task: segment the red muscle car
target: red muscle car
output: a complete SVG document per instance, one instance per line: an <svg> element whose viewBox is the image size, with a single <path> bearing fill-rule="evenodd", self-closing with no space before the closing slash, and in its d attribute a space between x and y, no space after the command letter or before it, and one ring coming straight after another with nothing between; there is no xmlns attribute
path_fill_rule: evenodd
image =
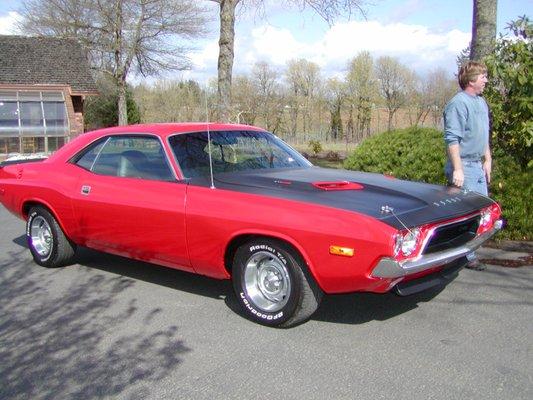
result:
<svg viewBox="0 0 533 400"><path fill-rule="evenodd" d="M249 318L264 325L287 327L303 322L313 314L325 294L363 291L381 293L393 290L402 296L448 283L468 261L466 257L501 228L500 207L488 197L455 188L405 181L378 174L318 168L274 135L252 126L223 124L186 123L142 125L109 128L80 135L44 161L3 163L0 169L0 201L11 212L27 221L27 240L35 262L48 268L73 264L77 245L220 279L231 279L239 302Z"/></svg>

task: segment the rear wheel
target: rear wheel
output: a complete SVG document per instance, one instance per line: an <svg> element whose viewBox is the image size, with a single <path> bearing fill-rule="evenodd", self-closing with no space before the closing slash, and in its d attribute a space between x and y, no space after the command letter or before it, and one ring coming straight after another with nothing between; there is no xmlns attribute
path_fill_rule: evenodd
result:
<svg viewBox="0 0 533 400"><path fill-rule="evenodd" d="M54 217L50 212L43 207L39 206L30 209L26 228L28 246L36 263L45 267L61 267L72 263L75 255L75 245L67 239L64 233Z"/></svg>
<svg viewBox="0 0 533 400"><path fill-rule="evenodd" d="M320 303L322 292L311 278L306 276L304 262L298 253L285 243L266 238L251 240L237 249L233 263L233 285L238 299L246 314L252 320L268 326L290 327L307 320L316 310Z"/></svg>

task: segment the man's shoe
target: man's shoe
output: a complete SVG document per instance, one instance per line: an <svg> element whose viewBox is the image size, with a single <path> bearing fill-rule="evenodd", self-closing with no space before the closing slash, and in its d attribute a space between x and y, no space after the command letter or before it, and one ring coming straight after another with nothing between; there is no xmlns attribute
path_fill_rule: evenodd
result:
<svg viewBox="0 0 533 400"><path fill-rule="evenodd" d="M475 259L471 261L465 266L465 268L478 271L481 271L486 269L486 266L479 261L478 259Z"/></svg>

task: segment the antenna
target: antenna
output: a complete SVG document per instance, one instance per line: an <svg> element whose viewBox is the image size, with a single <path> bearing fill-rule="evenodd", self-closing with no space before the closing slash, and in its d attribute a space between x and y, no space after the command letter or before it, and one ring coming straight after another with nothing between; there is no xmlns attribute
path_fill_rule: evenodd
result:
<svg viewBox="0 0 533 400"><path fill-rule="evenodd" d="M400 223L408 232L412 234L412 232L404 223L394 212L394 208L391 207L387 205L385 205L381 207L381 213L384 214L392 214Z"/></svg>
<svg viewBox="0 0 533 400"><path fill-rule="evenodd" d="M212 158L211 139L210 133L209 116L208 110L207 91L207 87L206 85L205 98L206 122L207 135L208 141L208 154L209 158L210 178L210 187L211 189L215 189L214 181L213 166Z"/></svg>

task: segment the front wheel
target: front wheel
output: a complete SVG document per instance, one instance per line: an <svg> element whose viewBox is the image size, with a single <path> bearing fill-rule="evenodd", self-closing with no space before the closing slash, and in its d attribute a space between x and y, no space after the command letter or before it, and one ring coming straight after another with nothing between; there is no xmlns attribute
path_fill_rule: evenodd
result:
<svg viewBox="0 0 533 400"><path fill-rule="evenodd" d="M311 278L306 276L304 263L301 257L293 248L282 242L267 238L251 240L238 248L234 257L232 275L233 285L239 302L247 315L252 320L268 326L290 327L307 320L316 310L320 303L322 292Z"/></svg>
<svg viewBox="0 0 533 400"><path fill-rule="evenodd" d="M68 240L61 228L54 217L48 210L40 206L31 208L29 213L26 230L28 246L36 263L45 267L59 267L71 264L74 258L76 246Z"/></svg>

